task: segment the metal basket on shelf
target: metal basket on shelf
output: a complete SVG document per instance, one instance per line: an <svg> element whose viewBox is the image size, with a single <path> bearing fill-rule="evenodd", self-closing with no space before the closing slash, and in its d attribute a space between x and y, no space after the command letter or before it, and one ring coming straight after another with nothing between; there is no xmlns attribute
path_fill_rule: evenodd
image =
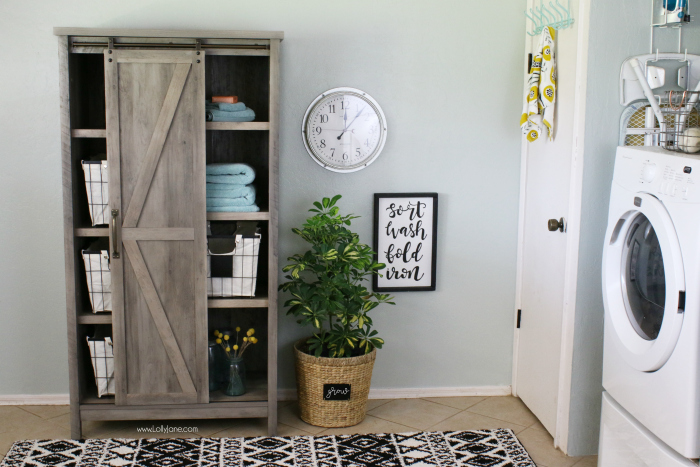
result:
<svg viewBox="0 0 700 467"><path fill-rule="evenodd" d="M664 121L662 125L657 122L659 128L658 145L668 150L685 153L700 153L700 125L697 107L700 91L668 91L660 106Z"/></svg>

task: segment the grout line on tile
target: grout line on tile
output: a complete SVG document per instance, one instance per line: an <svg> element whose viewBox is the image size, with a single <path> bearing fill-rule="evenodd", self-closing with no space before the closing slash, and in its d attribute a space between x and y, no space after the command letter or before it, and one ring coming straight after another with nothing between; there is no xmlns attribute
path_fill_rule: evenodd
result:
<svg viewBox="0 0 700 467"><path fill-rule="evenodd" d="M522 426L526 429L528 429L532 427L532 425L526 426L528 425L522 425L519 423L495 417L496 416L486 415L470 410L471 408L476 406L476 405L471 407L464 410L474 414L483 416L497 420L501 422L504 422L514 424L521 426ZM535 428L533 429L537 429L539 428ZM542 467L546 467L548 466L544 466Z"/></svg>
<svg viewBox="0 0 700 467"><path fill-rule="evenodd" d="M294 430L298 430L303 432L307 434L305 435L312 436L318 436L303 429L294 427L280 422L278 422L278 428L281 424L282 425L289 428ZM295 435L293 436L297 436L299 435Z"/></svg>
<svg viewBox="0 0 700 467"><path fill-rule="evenodd" d="M17 408L30 415L36 417L40 419L42 419L42 417L40 417L37 415L24 408L20 405L16 405L18 406L11 406Z"/></svg>
<svg viewBox="0 0 700 467"><path fill-rule="evenodd" d="M425 398L421 398L421 399L427 401L425 402L430 402L435 403L439 405L455 409L460 411L460 413L465 411L472 407L474 407L484 401L482 400L476 402L468 407L463 409L432 400L429 400ZM478 396L467 396L470 397L480 397ZM437 399L442 399L440 398L434 398ZM490 396L485 396L488 397Z"/></svg>
<svg viewBox="0 0 700 467"><path fill-rule="evenodd" d="M367 414L378 419L392 423L398 423L388 419L386 419L374 414L369 413ZM416 429L420 430L419 428L404 424L399 424L399 425L407 426L408 427L412 429Z"/></svg>
<svg viewBox="0 0 700 467"><path fill-rule="evenodd" d="M428 400L424 398L421 398L421 400L439 405L445 407L451 408L460 411L457 413L461 413L465 411L467 409L462 409L452 406L438 402L432 401L433 400Z"/></svg>
<svg viewBox="0 0 700 467"><path fill-rule="evenodd" d="M530 425L526 428L530 428L544 432L549 433L544 426L542 426L540 422L537 421ZM541 426L536 426L539 424Z"/></svg>
<svg viewBox="0 0 700 467"><path fill-rule="evenodd" d="M385 399L384 402L372 408L372 410L373 410L386 404L392 401L392 399ZM368 411L367 411L368 413L370 412Z"/></svg>
<svg viewBox="0 0 700 467"><path fill-rule="evenodd" d="M476 415L493 420L497 422L502 422L521 427L522 429L518 431L511 429L516 436L522 433L530 427L525 426L512 422L495 418L490 416L485 415L472 412ZM427 429L422 431L435 431L434 427L443 422L462 413L468 411L466 410L461 412L454 415L431 426ZM540 466L543 467L549 467L547 466ZM519 437L518 439L519 443L520 441Z"/></svg>
<svg viewBox="0 0 700 467"><path fill-rule="evenodd" d="M414 430L422 431L426 431L401 423L394 422L390 420L386 420L376 416L372 415L372 417L385 421L387 421L393 424L406 428L409 431L392 431L392 433L411 433L415 432ZM311 436L328 436L330 430L334 430L338 428L329 428L317 434ZM346 428L351 428L350 426Z"/></svg>
<svg viewBox="0 0 700 467"><path fill-rule="evenodd" d="M423 429L418 427L412 426L405 423L400 423L387 419L381 417L371 412L367 412L367 414L379 419L404 426L421 431L427 431L427 429ZM460 411L456 413L448 416L436 422L433 426L446 420L464 411ZM442 407L448 407L441 404L437 404L430 401L424 401L439 405ZM449 407L453 409L460 410L453 407Z"/></svg>

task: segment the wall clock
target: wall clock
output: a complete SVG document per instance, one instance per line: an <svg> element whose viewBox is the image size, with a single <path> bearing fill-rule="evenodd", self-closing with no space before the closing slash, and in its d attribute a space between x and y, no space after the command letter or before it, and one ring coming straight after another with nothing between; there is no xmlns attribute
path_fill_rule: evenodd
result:
<svg viewBox="0 0 700 467"><path fill-rule="evenodd" d="M320 165L329 170L342 173L355 172L368 166L379 156L385 144L387 131L386 119L380 106L373 98L363 91L353 88L341 87L329 90L320 95L311 103L306 112L302 124L302 135L305 146L311 157Z"/></svg>

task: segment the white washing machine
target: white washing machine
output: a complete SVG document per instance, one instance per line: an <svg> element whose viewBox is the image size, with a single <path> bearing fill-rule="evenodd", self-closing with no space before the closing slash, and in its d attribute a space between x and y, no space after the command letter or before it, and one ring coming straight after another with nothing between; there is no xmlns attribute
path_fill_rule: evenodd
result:
<svg viewBox="0 0 700 467"><path fill-rule="evenodd" d="M637 451L652 450L663 444L683 458L695 459L700 457L700 373L698 368L700 355L700 157L651 148L618 147L616 157L603 259L603 289L605 314L603 387L607 394L634 422L643 427L645 436L621 436L612 441L610 429L605 428L606 406L604 401L600 465L684 465L675 463L609 463L604 460L612 458L608 451L626 439L632 446L647 440L647 446L633 447Z"/></svg>
<svg viewBox="0 0 700 467"><path fill-rule="evenodd" d="M598 460L598 467L697 467L696 463L683 457L668 446L650 432L631 416L604 391L602 406L600 446Z"/></svg>

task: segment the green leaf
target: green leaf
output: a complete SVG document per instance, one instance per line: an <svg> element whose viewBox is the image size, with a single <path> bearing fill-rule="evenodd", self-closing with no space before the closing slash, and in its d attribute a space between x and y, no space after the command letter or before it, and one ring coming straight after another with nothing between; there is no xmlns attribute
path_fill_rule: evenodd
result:
<svg viewBox="0 0 700 467"><path fill-rule="evenodd" d="M343 197L339 194L333 197L330 202L330 206L334 206L338 200L342 198Z"/></svg>
<svg viewBox="0 0 700 467"><path fill-rule="evenodd" d="M327 208L329 207L330 199L326 197L325 196L322 200L322 202L323 208Z"/></svg>

